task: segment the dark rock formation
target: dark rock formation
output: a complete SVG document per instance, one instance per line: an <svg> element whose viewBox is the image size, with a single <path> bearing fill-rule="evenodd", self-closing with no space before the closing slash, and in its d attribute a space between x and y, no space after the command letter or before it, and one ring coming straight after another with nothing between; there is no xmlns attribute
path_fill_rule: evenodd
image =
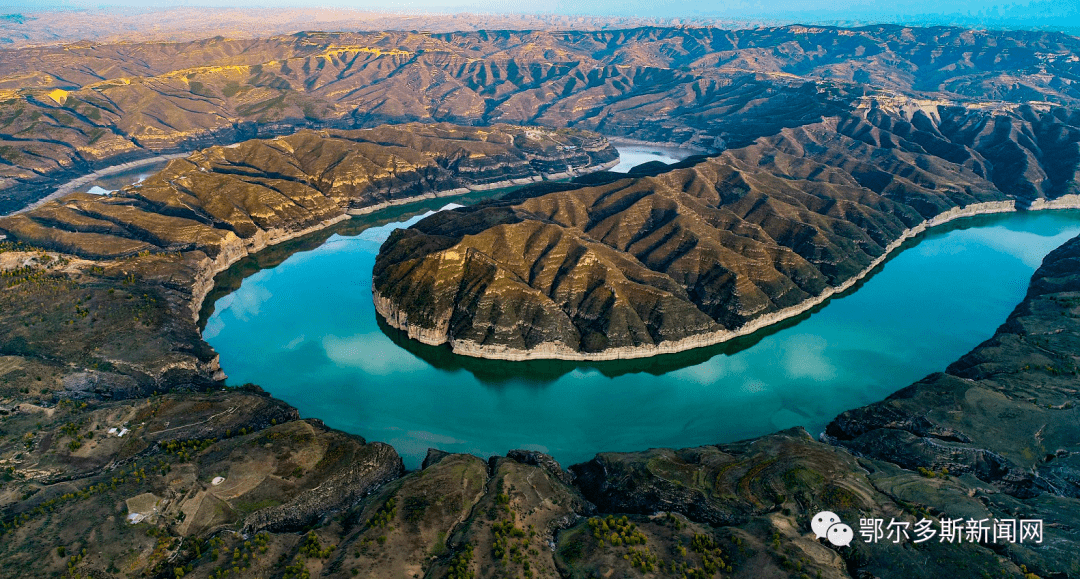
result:
<svg viewBox="0 0 1080 579"><path fill-rule="evenodd" d="M402 461L391 446L379 442L364 444L363 439L332 442L331 452L335 453L336 468L327 473L317 485L301 492L283 504L257 511L244 521L242 532L246 534L265 530L277 532L295 531L305 528L353 506L361 499L384 484L402 476L405 471Z"/></svg>
<svg viewBox="0 0 1080 579"><path fill-rule="evenodd" d="M734 445L676 450L655 449L640 453L602 453L589 462L573 465L574 483L602 512L621 512L647 514L666 511L682 513L691 519L718 526L746 524L752 516L772 511L784 488L771 480L798 466L800 459L819 466L822 457L806 452L813 446L811 437L803 429L798 428L776 435ZM821 445L817 450L830 456L829 461L848 461L847 457ZM739 489L739 483L750 471L754 472L754 488ZM853 470L854 462L835 466L831 475ZM778 455L796 463L774 464Z"/></svg>
<svg viewBox="0 0 1080 579"><path fill-rule="evenodd" d="M421 466L422 471L436 464L444 458L451 455L450 453L433 448L429 448Z"/></svg>
<svg viewBox="0 0 1080 579"><path fill-rule="evenodd" d="M549 455L538 451L524 450L512 450L507 453L507 458L514 460L523 464L538 466L542 468L550 475L567 484L572 483L572 478L570 474L562 468L560 464Z"/></svg>

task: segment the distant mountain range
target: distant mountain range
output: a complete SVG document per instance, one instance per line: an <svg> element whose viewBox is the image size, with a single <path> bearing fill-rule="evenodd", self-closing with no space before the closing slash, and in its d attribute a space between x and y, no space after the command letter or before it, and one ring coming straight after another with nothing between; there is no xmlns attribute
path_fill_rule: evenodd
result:
<svg viewBox="0 0 1080 579"><path fill-rule="evenodd" d="M388 2L375 5L339 0L326 0L313 9L291 0L272 0L255 7L236 0L218 0L199 7L176 0L154 3L151 7L141 0L110 0L90 8L83 2L53 1L46 4L29 0L9 0L4 4L8 22L0 22L0 38L17 46L79 40L187 40L216 35L252 37L291 33L301 30L425 30L442 31L487 29L548 30L623 28L648 25L674 26L687 24L735 29L798 24L853 26L872 24L895 24L911 26L957 26L974 29L1080 31L1080 8L1070 3L1045 0L1006 2L991 0L960 0L943 5L930 5L916 0L827 2L813 0L713 2L703 1L660 3L641 0L597 0L584 3L561 0L546 0L526 3L510 0L424 0L417 2ZM214 11L215 18L206 18L207 9Z"/></svg>
<svg viewBox="0 0 1080 579"><path fill-rule="evenodd" d="M639 28L607 31L303 33L257 40L212 39L177 43L82 44L0 51L0 213L16 209L43 195L62 180L134 158L230 143L255 136L289 133L303 127L357 128L392 122L514 123L590 129L610 135L673 143L716 152L853 108L862 97L901 97L1001 111L1028 101L1074 106L1080 99L1080 38L1056 32L983 32L952 28L869 27L854 29L789 26L735 31L712 28Z"/></svg>

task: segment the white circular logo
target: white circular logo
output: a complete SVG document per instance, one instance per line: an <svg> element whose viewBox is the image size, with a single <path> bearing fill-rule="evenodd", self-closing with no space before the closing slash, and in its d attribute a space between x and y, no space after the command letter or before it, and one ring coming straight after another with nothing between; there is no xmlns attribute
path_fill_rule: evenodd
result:
<svg viewBox="0 0 1080 579"><path fill-rule="evenodd" d="M834 545L840 547L847 546L853 539L853 530L847 525L843 523L838 523L831 526L827 532L827 539Z"/></svg>
<svg viewBox="0 0 1080 579"><path fill-rule="evenodd" d="M834 545L840 547L849 545L853 539L853 530L841 521L838 515L829 511L822 511L815 515L811 521L811 527L818 539L825 538Z"/></svg>
<svg viewBox="0 0 1080 579"><path fill-rule="evenodd" d="M835 513L828 511L822 511L813 517L811 524L811 528L815 533L817 538L826 538L826 533L830 526L841 522L839 517Z"/></svg>

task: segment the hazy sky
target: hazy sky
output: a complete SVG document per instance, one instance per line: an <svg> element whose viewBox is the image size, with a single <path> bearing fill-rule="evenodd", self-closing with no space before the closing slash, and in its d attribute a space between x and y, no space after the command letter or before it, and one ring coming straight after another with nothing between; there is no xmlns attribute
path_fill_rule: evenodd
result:
<svg viewBox="0 0 1080 579"><path fill-rule="evenodd" d="M181 6L261 7L300 6L336 7L380 11L410 11L524 13L544 13L651 17L706 18L811 22L891 22L913 24L955 24L967 26L999 26L1062 29L1076 29L1080 24L1080 3L1075 0L947 0L943 2L919 0L683 0L317 0L311 3L298 0L154 0L0 0L0 9L27 11L44 9L124 7L157 8Z"/></svg>

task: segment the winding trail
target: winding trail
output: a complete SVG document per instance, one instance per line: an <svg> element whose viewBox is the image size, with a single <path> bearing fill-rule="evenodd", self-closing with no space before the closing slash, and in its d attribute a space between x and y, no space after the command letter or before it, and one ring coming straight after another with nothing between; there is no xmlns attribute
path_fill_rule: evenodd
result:
<svg viewBox="0 0 1080 579"><path fill-rule="evenodd" d="M180 429L182 429L207 423L218 417L223 415L232 414L237 408L235 405L226 410L213 415L202 421L169 428L154 432L146 433L149 434L160 434Z"/></svg>

